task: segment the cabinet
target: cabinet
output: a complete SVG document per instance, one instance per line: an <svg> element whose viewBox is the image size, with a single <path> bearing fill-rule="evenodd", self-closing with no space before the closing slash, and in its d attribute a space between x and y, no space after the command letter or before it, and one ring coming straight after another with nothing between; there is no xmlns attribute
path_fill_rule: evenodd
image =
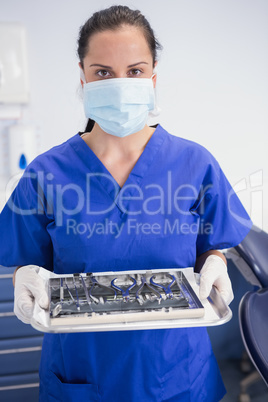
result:
<svg viewBox="0 0 268 402"><path fill-rule="evenodd" d="M0 22L0 103L9 104L24 104L29 102L29 93L28 70L26 44L26 34L24 26L20 23L4 22Z"/></svg>
<svg viewBox="0 0 268 402"><path fill-rule="evenodd" d="M13 313L13 295L14 291L12 283L12 278L14 269L10 268L5 268L0 266L0 401L9 402L15 402L23 400L30 402L37 402L39 390L39 376L38 372L41 354L43 335L32 328L30 325L22 323Z"/></svg>

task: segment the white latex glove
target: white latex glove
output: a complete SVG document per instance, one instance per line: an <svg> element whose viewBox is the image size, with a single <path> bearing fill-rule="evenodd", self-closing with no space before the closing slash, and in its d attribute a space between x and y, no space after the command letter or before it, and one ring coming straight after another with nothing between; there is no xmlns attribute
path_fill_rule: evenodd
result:
<svg viewBox="0 0 268 402"><path fill-rule="evenodd" d="M37 302L40 307L44 309L47 309L49 305L49 301L47 293L45 288L45 284L42 278L38 274L40 267L33 265L28 265L19 268L16 272L15 277L14 304L14 312L18 318L23 322L27 324L31 322L35 302Z"/></svg>
<svg viewBox="0 0 268 402"><path fill-rule="evenodd" d="M227 272L227 267L225 263L222 258L216 255L210 255L206 260L200 272L201 276L200 281L199 295L201 300L206 299L209 295L211 291L213 285L217 288L220 294L228 306L234 298L231 282Z"/></svg>

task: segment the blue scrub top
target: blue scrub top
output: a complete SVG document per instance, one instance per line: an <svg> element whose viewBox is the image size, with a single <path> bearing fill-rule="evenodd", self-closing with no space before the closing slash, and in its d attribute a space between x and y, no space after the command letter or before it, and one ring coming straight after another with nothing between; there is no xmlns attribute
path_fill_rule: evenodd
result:
<svg viewBox="0 0 268 402"><path fill-rule="evenodd" d="M197 256L211 249L221 249L235 246L241 242L251 228L251 221L215 159L205 148L193 142L171 135L158 125L122 189L116 182L106 168L78 134L62 144L37 157L28 167L0 216L1 234L0 264L7 266L34 264L58 273L93 272L152 268L193 267ZM180 329L69 334L45 334L40 371L40 401L135 401L139 398L144 401L219 401L225 392L205 327Z"/></svg>

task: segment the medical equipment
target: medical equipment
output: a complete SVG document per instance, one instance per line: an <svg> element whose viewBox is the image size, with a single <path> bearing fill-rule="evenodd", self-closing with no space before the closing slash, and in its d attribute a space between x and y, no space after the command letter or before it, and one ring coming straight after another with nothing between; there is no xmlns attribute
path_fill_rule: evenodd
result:
<svg viewBox="0 0 268 402"><path fill-rule="evenodd" d="M136 293L136 300L141 304L145 303L144 302L144 297L141 295L141 291L144 290L144 287L148 288L155 296L156 294L157 299L160 304L162 297L162 296L156 289L149 284L145 276L141 276L141 284L139 288Z"/></svg>
<svg viewBox="0 0 268 402"><path fill-rule="evenodd" d="M150 78L137 78L133 79L127 78L113 78L85 83L83 87L84 101L84 109L86 117L90 118L97 122L105 132L118 137L123 137L142 130L147 122L149 111L153 111L155 107L155 99L154 88L152 78L154 75ZM84 80L83 73L82 80Z"/></svg>
<svg viewBox="0 0 268 402"><path fill-rule="evenodd" d="M155 286L163 290L164 290L165 293L164 293L167 297L168 298L173 298L173 294L171 290L171 286L173 285L175 281L175 277L173 275L167 274L167 277L171 278L171 281L167 286L159 283L156 283L153 281L154 277L151 277L150 279L150 283Z"/></svg>
<svg viewBox="0 0 268 402"><path fill-rule="evenodd" d="M95 273L81 273L57 275L40 268L40 273L45 282L50 302L48 311L42 310L37 304L31 324L34 328L46 332L73 332L122 330L194 326L219 325L229 320L233 314L214 288L207 300L201 302L198 297L198 288L192 268L180 269L173 269L143 270Z"/></svg>
<svg viewBox="0 0 268 402"><path fill-rule="evenodd" d="M90 298L96 303L98 304L100 300L103 304L104 301L102 297L99 299L93 295L94 288L95 289L101 288L105 291L106 289L106 299L109 300L114 300L116 297L116 291L113 289L98 282L95 277L92 276L92 274L87 274L87 276L90 275L90 281L92 286L90 287L89 294ZM85 281L86 279L84 280L82 275L80 275L81 279L82 283L83 281L85 293L88 292ZM108 289L108 293L107 295L107 291Z"/></svg>
<svg viewBox="0 0 268 402"><path fill-rule="evenodd" d="M268 360L267 335L267 322L268 280L267 257L268 233L253 225L249 233L240 244L226 252L226 257L232 261L245 279L255 288L246 293L241 300L239 306L239 323L242 340L243 340L248 356L256 368L256 371L248 372L244 367L249 364L247 359L243 357L241 363L241 370L249 374L240 381L240 389L239 402L250 401L248 389L255 381L262 378L268 387Z"/></svg>
<svg viewBox="0 0 268 402"><path fill-rule="evenodd" d="M186 314L193 317L199 317L204 315L203 307L194 294L188 282L181 271L176 278L168 273L158 273L152 276L152 272L149 271L142 275L138 273L134 276L122 274L112 275L98 275L97 278L91 273L81 274L75 274L70 277L60 278L51 278L48 283L49 288L51 324L56 325L64 324L66 318L70 318L83 320L97 323L109 320L120 322L125 321L125 313L128 321L136 321L143 319L141 315L146 314L146 319L152 319L147 312L158 312L157 318L164 319L167 317L180 317L182 314L182 309L193 309ZM148 276L152 285L145 288L144 284L148 282ZM103 315L115 315L107 319L103 320ZM173 286L174 292L174 297L171 291L171 286ZM64 282L67 291L64 295ZM156 275L158 283L153 282ZM161 291L157 291L155 287L161 288ZM92 289L95 289L95 295L92 294ZM113 289L117 291L114 295ZM90 296L92 300L88 300Z"/></svg>
<svg viewBox="0 0 268 402"><path fill-rule="evenodd" d="M128 302L130 299L129 292L137 283L137 282L134 278L130 277L133 283L129 286L126 283L127 287L128 288L124 289L116 285L115 284L115 280L116 282L117 278L114 278L111 282L112 287L113 287L117 290L122 293L123 300L124 302Z"/></svg>

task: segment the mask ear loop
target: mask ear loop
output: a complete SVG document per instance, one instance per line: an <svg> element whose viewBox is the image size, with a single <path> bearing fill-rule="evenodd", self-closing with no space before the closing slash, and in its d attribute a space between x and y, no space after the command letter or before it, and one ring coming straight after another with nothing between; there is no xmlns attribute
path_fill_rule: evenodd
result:
<svg viewBox="0 0 268 402"><path fill-rule="evenodd" d="M155 106L153 110L149 111L149 112L148 116L154 118L152 117L156 117L159 116L161 112L161 108L158 106L157 97L157 93L156 88L154 88L155 100ZM151 80L156 74L156 72L154 68L153 75L151 76Z"/></svg>
<svg viewBox="0 0 268 402"><path fill-rule="evenodd" d="M95 121L89 118L88 117L87 124L85 130L85 132L89 132L92 131L93 127L95 123ZM84 85L86 84L86 80L84 72L82 68L80 66L80 78Z"/></svg>
<svg viewBox="0 0 268 402"><path fill-rule="evenodd" d="M80 68L80 78L85 85L86 83L86 81L84 71L83 72L82 68Z"/></svg>

